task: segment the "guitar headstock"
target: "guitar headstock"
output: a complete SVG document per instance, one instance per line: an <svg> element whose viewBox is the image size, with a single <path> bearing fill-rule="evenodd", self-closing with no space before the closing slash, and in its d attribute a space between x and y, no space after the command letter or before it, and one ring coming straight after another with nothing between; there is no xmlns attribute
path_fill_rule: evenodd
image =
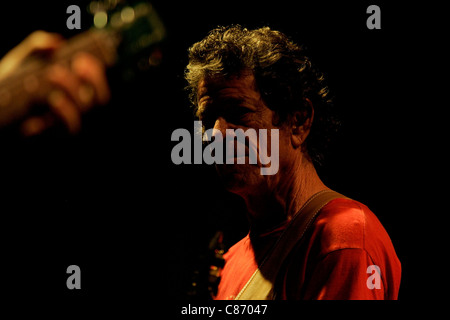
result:
<svg viewBox="0 0 450 320"><path fill-rule="evenodd" d="M88 10L93 17L93 30L105 31L113 36L118 40L119 44L117 48L117 59L116 64L121 71L124 79L127 80L133 77L135 73L144 71L160 64L162 56L158 47L162 43L166 36L166 30L154 7L147 1L134 1L132 5L130 1L112 0L105 1L94 1L89 4Z"/></svg>
<svg viewBox="0 0 450 320"><path fill-rule="evenodd" d="M162 56L159 46L165 38L166 32L164 26L155 10L149 2L139 1L132 5L120 0L108 0L104 1L92 1L87 10L93 15L93 27L89 30L78 34L67 40L64 46L55 51L50 58L33 55L26 59L14 73L1 80L0 91L0 129L15 124L31 113L33 105L46 100L52 88L51 84L45 80L45 74L51 64L56 63L68 65L74 54L81 51L89 53L96 57L108 67L113 67L112 72L126 81L131 80L137 74L152 68L160 63Z"/></svg>

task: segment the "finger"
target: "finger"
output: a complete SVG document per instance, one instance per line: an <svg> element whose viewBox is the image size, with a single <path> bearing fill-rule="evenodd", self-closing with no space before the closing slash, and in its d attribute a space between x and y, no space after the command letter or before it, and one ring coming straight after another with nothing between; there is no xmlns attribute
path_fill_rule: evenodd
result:
<svg viewBox="0 0 450 320"><path fill-rule="evenodd" d="M23 42L24 46L24 51L28 51L28 54L38 51L52 51L60 47L64 41L64 38L60 35L56 33L52 33L43 31L41 29L30 34Z"/></svg>
<svg viewBox="0 0 450 320"><path fill-rule="evenodd" d="M82 83L81 79L72 72L66 68L60 65L54 65L48 70L47 75L47 79L54 85L58 87L64 91L73 101L80 111L84 112L89 109L93 105L94 101L94 90L86 84Z"/></svg>
<svg viewBox="0 0 450 320"><path fill-rule="evenodd" d="M75 134L79 132L81 128L81 117L79 111L74 103L65 93L60 90L52 90L48 97L48 104L50 108L57 117L60 118L67 128L70 134Z"/></svg>
<svg viewBox="0 0 450 320"><path fill-rule="evenodd" d="M43 31L36 31L32 33L24 40L5 55L0 62L0 78L3 78L9 75L17 68L18 68L25 59L34 52L41 51L48 51L50 52L60 47L64 40L60 35L54 33L50 33Z"/></svg>
<svg viewBox="0 0 450 320"><path fill-rule="evenodd" d="M21 124L20 128L20 132L21 132L23 136L28 137L32 136L37 135L43 132L54 124L54 117L48 116L35 116L37 117L32 117L26 120Z"/></svg>
<svg viewBox="0 0 450 320"><path fill-rule="evenodd" d="M86 82L92 85L95 92L96 102L100 104L105 104L109 101L110 97L110 92L107 80L104 66L98 59L91 55L86 53L79 53L72 59L72 68L73 72Z"/></svg>

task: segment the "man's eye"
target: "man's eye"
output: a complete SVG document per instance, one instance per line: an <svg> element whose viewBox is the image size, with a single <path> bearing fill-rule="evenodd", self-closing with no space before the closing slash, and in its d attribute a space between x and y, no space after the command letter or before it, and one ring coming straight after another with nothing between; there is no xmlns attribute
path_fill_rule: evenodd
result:
<svg viewBox="0 0 450 320"><path fill-rule="evenodd" d="M212 113L210 109L206 109L198 115L199 119L202 123L205 129L209 129L213 127L215 122L214 118L216 117L213 112Z"/></svg>
<svg viewBox="0 0 450 320"><path fill-rule="evenodd" d="M232 121L236 121L245 120L246 116L249 114L250 110L248 108L242 107L238 107L240 108L234 108L231 110L230 111L228 115L231 122Z"/></svg>
<svg viewBox="0 0 450 320"><path fill-rule="evenodd" d="M214 121L211 117L204 116L199 119L202 121L202 125L203 125L205 130L207 130L213 128L215 123L215 119Z"/></svg>

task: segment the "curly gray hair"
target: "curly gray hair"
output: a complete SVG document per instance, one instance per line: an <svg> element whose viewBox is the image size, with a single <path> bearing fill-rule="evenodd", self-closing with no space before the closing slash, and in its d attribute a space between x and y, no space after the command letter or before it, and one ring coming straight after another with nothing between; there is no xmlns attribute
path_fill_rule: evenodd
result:
<svg viewBox="0 0 450 320"><path fill-rule="evenodd" d="M314 67L309 58L305 56L304 49L293 42L284 34L266 27L253 30L249 30L238 25L234 25L227 27L219 27L213 30L202 40L194 44L189 50L189 62L185 71L185 77L188 82L187 88L190 92L190 100L197 111L197 91L199 83L202 79L236 76L249 71L254 75L256 86L267 106L276 112L280 122L285 122L294 111L304 111L306 115L305 121L311 114L311 106L307 99L311 102L314 109L314 119L309 136L306 140L306 149L309 156L315 163L321 164L323 157L323 152L327 147L332 135L338 128L339 122L333 114L333 105L328 88L324 83L324 76Z"/></svg>

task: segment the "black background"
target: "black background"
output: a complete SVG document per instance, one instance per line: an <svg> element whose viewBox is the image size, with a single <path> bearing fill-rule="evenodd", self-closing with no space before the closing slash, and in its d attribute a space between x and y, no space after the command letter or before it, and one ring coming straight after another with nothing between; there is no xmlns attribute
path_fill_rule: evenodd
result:
<svg viewBox="0 0 450 320"><path fill-rule="evenodd" d="M267 25L284 32L307 47L313 60L325 74L344 126L330 153L326 165L318 171L328 186L368 205L387 229L401 261L403 270L399 299L405 301L436 298L433 292L442 284L433 277L440 274L438 266L442 256L435 254L434 223L443 213L430 205L430 199L439 185L435 182L437 161L439 149L429 137L429 123L438 119L436 103L431 103L437 80L429 75L435 55L436 19L429 19L440 9L385 1L277 1L271 2L247 1L208 2L204 1L152 1L168 29L168 38L163 47L164 60L160 68L138 76L133 83L124 83L111 76L112 101L107 107L94 111L83 119L83 131L75 138L62 133L5 145L0 160L3 165L0 222L2 242L2 288L12 300L55 301L67 303L146 300L167 301L185 299L186 283L202 252L217 229L225 230L228 246L245 235L247 228L244 209L240 200L223 192L216 179L213 167L204 165L173 165L169 153L175 144L169 137L175 128L192 129L194 119L184 88L183 72L187 61L187 49L216 26L238 23L250 28ZM1 54L5 53L33 30L40 29L60 33L68 38L80 31L66 29L66 6L77 3L84 11L87 1L38 1L29 3L11 2L1 4ZM67 290L66 285L66 268L73 263L81 267L82 274L82 290ZM368 30L366 8L371 4L380 5L382 30ZM83 31L91 25L91 17L83 11L82 18Z"/></svg>

